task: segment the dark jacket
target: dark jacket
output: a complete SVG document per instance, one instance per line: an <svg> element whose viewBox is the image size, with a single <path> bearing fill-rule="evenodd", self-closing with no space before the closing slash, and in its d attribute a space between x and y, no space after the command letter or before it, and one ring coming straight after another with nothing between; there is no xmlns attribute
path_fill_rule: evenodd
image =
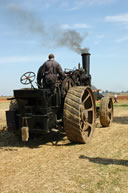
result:
<svg viewBox="0 0 128 193"><path fill-rule="evenodd" d="M54 84L57 80L59 76L60 79L64 79L65 77L65 76L64 72L63 72L61 67L59 63L54 60L49 60L45 62L39 69L37 75L37 82L39 86L41 86L42 78L43 80L43 84Z"/></svg>

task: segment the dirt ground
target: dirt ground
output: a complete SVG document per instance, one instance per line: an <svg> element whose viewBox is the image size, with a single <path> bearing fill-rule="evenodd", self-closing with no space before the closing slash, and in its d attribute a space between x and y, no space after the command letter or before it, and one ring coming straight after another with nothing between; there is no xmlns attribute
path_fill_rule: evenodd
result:
<svg viewBox="0 0 128 193"><path fill-rule="evenodd" d="M3 193L71 193L128 193L128 105L124 106L115 106L114 111L114 119L111 127L102 128L97 120L97 127L95 130L92 140L87 144L72 144L67 138L64 133L52 133L52 135L46 136L32 136L31 140L27 144L23 144L17 137L9 133L5 130L0 132L0 192ZM0 103L0 127L6 129L5 116L5 112L8 108L9 102L5 101ZM57 140L59 140L56 146L52 143ZM128 101L123 102L123 104L128 104Z"/></svg>

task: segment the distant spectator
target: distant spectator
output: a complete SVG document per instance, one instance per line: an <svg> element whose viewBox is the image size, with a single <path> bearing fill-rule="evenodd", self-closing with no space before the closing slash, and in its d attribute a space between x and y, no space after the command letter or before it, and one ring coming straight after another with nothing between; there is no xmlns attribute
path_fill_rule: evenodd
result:
<svg viewBox="0 0 128 193"><path fill-rule="evenodd" d="M117 94L115 94L114 97L114 103L118 103L117 100Z"/></svg>

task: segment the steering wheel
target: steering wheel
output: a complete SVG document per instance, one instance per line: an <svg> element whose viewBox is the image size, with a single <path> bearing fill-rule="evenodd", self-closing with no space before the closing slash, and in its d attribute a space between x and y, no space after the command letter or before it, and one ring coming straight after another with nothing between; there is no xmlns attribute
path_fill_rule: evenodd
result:
<svg viewBox="0 0 128 193"><path fill-rule="evenodd" d="M20 82L25 85L30 84L34 81L35 77L36 76L34 72L27 72L23 74L20 79Z"/></svg>

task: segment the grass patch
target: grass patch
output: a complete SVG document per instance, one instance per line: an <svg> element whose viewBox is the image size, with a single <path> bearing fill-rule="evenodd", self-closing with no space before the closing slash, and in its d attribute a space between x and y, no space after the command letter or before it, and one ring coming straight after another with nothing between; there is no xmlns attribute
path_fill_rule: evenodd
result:
<svg viewBox="0 0 128 193"><path fill-rule="evenodd" d="M115 102L114 107L128 107L128 104L122 104L116 103Z"/></svg>
<svg viewBox="0 0 128 193"><path fill-rule="evenodd" d="M113 106L116 107L128 107L128 104L118 103L113 103ZM96 103L96 107L100 107L100 103Z"/></svg>

